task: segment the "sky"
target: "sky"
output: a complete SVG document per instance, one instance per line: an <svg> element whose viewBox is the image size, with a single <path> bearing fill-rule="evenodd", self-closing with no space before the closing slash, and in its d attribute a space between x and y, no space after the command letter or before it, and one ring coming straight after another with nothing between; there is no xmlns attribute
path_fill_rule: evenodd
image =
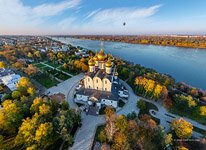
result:
<svg viewBox="0 0 206 150"><path fill-rule="evenodd" d="M0 35L10 34L11 35L83 35L87 34L104 35L131 35L154 34L175 34L206 35L206 0L0 0ZM123 25L124 21L127 25Z"/></svg>

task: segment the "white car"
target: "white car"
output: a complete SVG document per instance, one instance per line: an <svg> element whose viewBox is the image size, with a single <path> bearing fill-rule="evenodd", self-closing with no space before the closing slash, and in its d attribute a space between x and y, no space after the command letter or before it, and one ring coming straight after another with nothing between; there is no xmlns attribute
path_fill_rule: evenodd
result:
<svg viewBox="0 0 206 150"><path fill-rule="evenodd" d="M129 95L125 92L123 91L119 91L118 94L121 98L128 98Z"/></svg>
<svg viewBox="0 0 206 150"><path fill-rule="evenodd" d="M79 85L74 89L78 90L83 86L81 85Z"/></svg>

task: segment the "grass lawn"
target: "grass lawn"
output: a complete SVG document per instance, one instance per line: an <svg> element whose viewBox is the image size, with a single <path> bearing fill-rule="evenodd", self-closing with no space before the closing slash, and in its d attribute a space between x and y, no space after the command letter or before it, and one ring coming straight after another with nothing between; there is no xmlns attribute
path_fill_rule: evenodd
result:
<svg viewBox="0 0 206 150"><path fill-rule="evenodd" d="M104 129L106 125L101 125L99 126L98 126L96 130L94 142L95 144L95 141L99 141L98 138L99 133L103 130L104 130Z"/></svg>
<svg viewBox="0 0 206 150"><path fill-rule="evenodd" d="M71 77L67 75L62 73L58 73L54 76L58 78L58 79L65 80L66 80L70 78Z"/></svg>
<svg viewBox="0 0 206 150"><path fill-rule="evenodd" d="M58 84L59 82L57 80L53 79L50 77L48 77L50 76L44 73L43 74L37 75L33 77L34 79L42 85L47 88L49 88Z"/></svg>
<svg viewBox="0 0 206 150"><path fill-rule="evenodd" d="M36 64L34 64L35 66L41 69L41 68L45 66L46 65L44 65L40 63Z"/></svg>
<svg viewBox="0 0 206 150"><path fill-rule="evenodd" d="M55 76L55 75L59 73L57 70L53 69L50 68L48 71L49 73Z"/></svg>
<svg viewBox="0 0 206 150"><path fill-rule="evenodd" d="M47 67L39 68L44 71L48 71L48 72L52 70L52 68L45 66Z"/></svg>
<svg viewBox="0 0 206 150"><path fill-rule="evenodd" d="M55 62L51 62L47 61L45 62L44 63L56 68L62 65Z"/></svg>
<svg viewBox="0 0 206 150"><path fill-rule="evenodd" d="M63 68L65 67L62 67L58 68L58 69L66 72L73 75L77 75L79 73Z"/></svg>
<svg viewBox="0 0 206 150"><path fill-rule="evenodd" d="M121 100L119 100L118 107L123 107L125 104L126 103Z"/></svg>
<svg viewBox="0 0 206 150"><path fill-rule="evenodd" d="M151 116L153 120L155 120L157 123L158 125L160 122L160 120L150 115L149 111L150 109L154 109L154 110L158 111L158 108L153 104L145 101L146 107L146 109L142 110L141 109L138 115L140 118L140 115L146 114Z"/></svg>
<svg viewBox="0 0 206 150"><path fill-rule="evenodd" d="M189 118L198 122L205 125L206 123L206 117L204 116L199 115L198 110L191 111L187 110L182 110L184 109L180 110L174 107L168 111L171 111L169 112L176 114L180 116L183 116Z"/></svg>

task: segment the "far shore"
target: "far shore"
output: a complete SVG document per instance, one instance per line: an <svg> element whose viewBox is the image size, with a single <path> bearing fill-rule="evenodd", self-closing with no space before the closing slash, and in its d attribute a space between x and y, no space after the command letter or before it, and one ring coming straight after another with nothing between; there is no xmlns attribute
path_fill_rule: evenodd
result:
<svg viewBox="0 0 206 150"><path fill-rule="evenodd" d="M191 48L195 49L206 50L206 37L187 37L189 38L183 37L176 37L158 36L80 36L76 35L74 36L52 36L55 37L67 37L79 39L84 40L90 40L114 42L119 42L123 43L136 44L147 45L166 46L172 47L187 48ZM137 37L137 41L135 38L135 40L131 39L134 38ZM164 43L159 43L162 42L162 39ZM176 42L178 43L174 43L174 41ZM198 42L199 44L199 45L197 44ZM172 43L174 44L169 44ZM146 39L146 43L145 41Z"/></svg>

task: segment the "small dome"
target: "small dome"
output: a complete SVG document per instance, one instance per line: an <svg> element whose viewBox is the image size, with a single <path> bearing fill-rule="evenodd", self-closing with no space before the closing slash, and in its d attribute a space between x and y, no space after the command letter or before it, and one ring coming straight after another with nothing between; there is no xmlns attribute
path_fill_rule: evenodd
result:
<svg viewBox="0 0 206 150"><path fill-rule="evenodd" d="M114 75L117 76L118 76L118 72L116 71Z"/></svg>
<svg viewBox="0 0 206 150"><path fill-rule="evenodd" d="M89 67L90 66L94 66L95 64L94 60L92 59L91 58L88 62Z"/></svg>
<svg viewBox="0 0 206 150"><path fill-rule="evenodd" d="M105 50L101 49L97 56L98 58L98 60L103 61L104 61L107 56L104 52L104 51Z"/></svg>
<svg viewBox="0 0 206 150"><path fill-rule="evenodd" d="M106 67L112 67L112 63L110 59L107 59L109 60L105 63Z"/></svg>
<svg viewBox="0 0 206 150"><path fill-rule="evenodd" d="M95 55L93 59L95 60L93 61L98 61L98 57L96 56Z"/></svg>

